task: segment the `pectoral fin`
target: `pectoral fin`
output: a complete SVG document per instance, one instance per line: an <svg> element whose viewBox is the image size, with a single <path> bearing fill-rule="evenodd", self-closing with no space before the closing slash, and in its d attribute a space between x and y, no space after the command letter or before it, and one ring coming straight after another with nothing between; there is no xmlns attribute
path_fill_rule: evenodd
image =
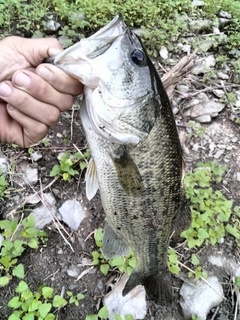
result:
<svg viewBox="0 0 240 320"><path fill-rule="evenodd" d="M104 230L103 240L102 245L102 251L105 258L110 259L111 259L116 256L127 256L129 253L129 248L125 242L116 234L109 224L106 223Z"/></svg>
<svg viewBox="0 0 240 320"><path fill-rule="evenodd" d="M97 175L97 171L95 163L93 159L91 158L88 164L88 165L85 178L86 182L86 195L88 200L90 201L95 195L96 194L99 187Z"/></svg>
<svg viewBox="0 0 240 320"><path fill-rule="evenodd" d="M115 167L116 173L118 177L120 184L127 194L135 196L141 193L143 186L141 175L136 165L125 148L122 145L117 151L117 152L111 154L111 157Z"/></svg>

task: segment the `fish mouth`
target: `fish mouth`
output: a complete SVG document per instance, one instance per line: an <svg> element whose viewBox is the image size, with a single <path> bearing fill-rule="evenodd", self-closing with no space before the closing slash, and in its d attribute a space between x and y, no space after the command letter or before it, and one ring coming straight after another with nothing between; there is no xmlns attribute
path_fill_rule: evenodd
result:
<svg viewBox="0 0 240 320"><path fill-rule="evenodd" d="M97 57L98 56L103 54L112 44L116 38L123 35L127 32L128 28L122 18L121 14L118 14L105 26L99 30L90 37L81 39L81 41L54 56L47 58L42 62L47 63L53 63L60 68L65 71L67 71L67 65L78 64L82 60L86 63L87 61ZM72 76L78 77L72 72Z"/></svg>

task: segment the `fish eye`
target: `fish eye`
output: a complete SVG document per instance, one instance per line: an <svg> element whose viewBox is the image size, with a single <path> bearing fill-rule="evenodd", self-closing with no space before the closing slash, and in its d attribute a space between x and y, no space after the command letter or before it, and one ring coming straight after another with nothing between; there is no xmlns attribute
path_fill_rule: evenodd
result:
<svg viewBox="0 0 240 320"><path fill-rule="evenodd" d="M134 50L131 54L131 58L134 63L139 66L145 66L145 55L142 51L137 49L138 50Z"/></svg>

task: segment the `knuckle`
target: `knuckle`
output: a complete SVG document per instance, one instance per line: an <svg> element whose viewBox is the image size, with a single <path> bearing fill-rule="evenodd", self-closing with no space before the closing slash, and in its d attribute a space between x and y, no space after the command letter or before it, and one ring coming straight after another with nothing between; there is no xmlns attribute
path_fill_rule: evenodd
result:
<svg viewBox="0 0 240 320"><path fill-rule="evenodd" d="M60 114L60 112L58 108L51 106L53 107L49 108L49 111L47 115L47 125L51 127L52 126L58 121Z"/></svg>

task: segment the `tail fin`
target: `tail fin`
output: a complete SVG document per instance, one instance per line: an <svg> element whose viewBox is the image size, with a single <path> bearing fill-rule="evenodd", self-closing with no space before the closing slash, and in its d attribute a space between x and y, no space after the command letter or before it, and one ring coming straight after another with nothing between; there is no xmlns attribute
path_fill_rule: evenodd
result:
<svg viewBox="0 0 240 320"><path fill-rule="evenodd" d="M171 276L170 272L166 269L164 271L147 275L136 271L132 273L130 277L127 282L123 291L123 297L127 294L135 287L140 284L144 285L147 294L149 298L155 302L160 305L171 305L172 301L172 285Z"/></svg>

